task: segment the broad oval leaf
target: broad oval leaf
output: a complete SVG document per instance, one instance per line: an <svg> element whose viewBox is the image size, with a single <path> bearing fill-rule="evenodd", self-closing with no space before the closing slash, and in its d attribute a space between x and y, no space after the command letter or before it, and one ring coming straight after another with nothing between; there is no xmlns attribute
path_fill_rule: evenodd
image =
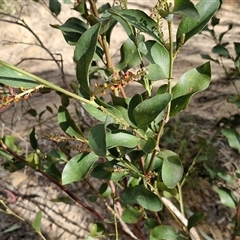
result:
<svg viewBox="0 0 240 240"><path fill-rule="evenodd" d="M155 81L167 78L165 74L162 74L162 70L160 66L157 64L149 64L146 68L147 72L147 76L146 74L147 79L152 80L150 81Z"/></svg>
<svg viewBox="0 0 240 240"><path fill-rule="evenodd" d="M95 107L89 104L84 104L82 105L85 110L93 117L98 120L102 122L105 122L107 115L102 112L102 111Z"/></svg>
<svg viewBox="0 0 240 240"><path fill-rule="evenodd" d="M106 139L105 128L104 124L99 124L90 128L88 135L89 144L92 149L98 156L102 156L102 157L106 155Z"/></svg>
<svg viewBox="0 0 240 240"><path fill-rule="evenodd" d="M64 132L68 135L72 137L76 137L81 139L85 139L84 135L83 134L80 129L79 129L74 121L71 116L69 112L66 107L60 106L58 112L58 121L59 125Z"/></svg>
<svg viewBox="0 0 240 240"><path fill-rule="evenodd" d="M121 59L119 63L116 66L117 69L123 70L125 71L140 64L141 60L139 56L139 54L135 44L131 39L127 39L123 44L121 47L120 51L121 55Z"/></svg>
<svg viewBox="0 0 240 240"><path fill-rule="evenodd" d="M157 95L149 99L145 100L136 106L133 111L133 116L136 123L137 127L141 128L149 124L153 121L154 121L157 116L164 110L171 99L171 95L167 93L163 93L165 94Z"/></svg>
<svg viewBox="0 0 240 240"><path fill-rule="evenodd" d="M187 16L196 20L199 20L199 14L193 3L189 0L174 0L174 8L172 13L182 15Z"/></svg>
<svg viewBox="0 0 240 240"><path fill-rule="evenodd" d="M217 45L212 48L212 52L217 54L221 56L223 56L229 58L230 58L230 54L228 50L225 46L225 44L219 44Z"/></svg>
<svg viewBox="0 0 240 240"><path fill-rule="evenodd" d="M183 175L183 167L181 162L177 154L169 150L162 150L158 155L159 157L163 159L162 172L162 178L165 185L169 188L173 188L178 184L181 179Z"/></svg>
<svg viewBox="0 0 240 240"><path fill-rule="evenodd" d="M58 29L60 29L66 41L69 45L75 45L81 36L88 28L87 24L85 23L81 20L77 18L71 17L73 18L69 18L63 25L49 25L52 27Z"/></svg>
<svg viewBox="0 0 240 240"><path fill-rule="evenodd" d="M224 128L226 129L222 129L221 132L227 139L230 147L234 148L234 149L238 150L239 154L240 152L240 134L234 129L230 129Z"/></svg>
<svg viewBox="0 0 240 240"><path fill-rule="evenodd" d="M146 142L144 139L143 151L146 153L149 153L153 152L153 151L156 146L156 140L154 139L155 138L149 137Z"/></svg>
<svg viewBox="0 0 240 240"><path fill-rule="evenodd" d="M187 106L190 98L196 93L205 89L209 86L211 78L211 71L210 62L208 62L196 68L190 70L183 74L177 83L173 88L172 91L172 95L173 99L171 103L171 111L170 115L173 116L175 115L182 110L184 110Z"/></svg>
<svg viewBox="0 0 240 240"><path fill-rule="evenodd" d="M141 138L137 137L129 132L124 130L116 130L118 131L113 131L106 134L106 138L107 148L117 147L121 146L122 147L131 148L135 148L140 140L140 139Z"/></svg>
<svg viewBox="0 0 240 240"><path fill-rule="evenodd" d="M157 42L152 40L150 40L145 42L145 45L140 45L139 47L140 51L145 52L146 52L145 56L150 63L158 66L158 68L155 67L155 74L154 75L155 77L152 76L153 79L151 79L151 75L153 75L153 71L154 69L151 69L155 66L148 66L149 69L150 67L150 73L149 71L150 76L150 80L155 80L166 79L168 77L169 73L170 62L169 58L169 54L167 50L164 46ZM156 72L157 69L159 71L158 74ZM156 79L156 74L158 75L158 78ZM147 48L147 52L146 50Z"/></svg>
<svg viewBox="0 0 240 240"><path fill-rule="evenodd" d="M50 11L56 15L56 16L60 14L61 10L61 5L59 1L57 0L50 0L49 3L49 9L52 10Z"/></svg>
<svg viewBox="0 0 240 240"><path fill-rule="evenodd" d="M127 208L123 210L122 219L125 223L127 223L132 224L137 222L140 218L141 216L142 218L143 213L136 209L136 208L130 206L128 207Z"/></svg>
<svg viewBox="0 0 240 240"><path fill-rule="evenodd" d="M117 12L112 10L110 11L109 12L115 15L120 16L126 21L130 23L133 26L143 32L149 35L159 42L163 44L163 40L159 38L157 31L158 26L156 22L144 12L140 10L136 9L127 9Z"/></svg>
<svg viewBox="0 0 240 240"><path fill-rule="evenodd" d="M197 225L204 217L204 214L202 213L196 213L192 215L188 220L188 225L187 227L189 231L192 227L193 227Z"/></svg>
<svg viewBox="0 0 240 240"><path fill-rule="evenodd" d="M98 159L99 157L94 153L93 152L86 154L87 153L82 153L77 155L70 159L68 163L65 166L62 173L62 184L64 185L69 184L74 182L79 181L85 178L89 172L92 166Z"/></svg>
<svg viewBox="0 0 240 240"><path fill-rule="evenodd" d="M163 225L155 227L152 231L151 229L150 236L150 240L172 240L177 239L178 236L176 231L170 226L164 225Z"/></svg>
<svg viewBox="0 0 240 240"><path fill-rule="evenodd" d="M234 195L232 191L225 187L219 187L215 189L214 189L218 194L223 205L224 204L226 206L236 209L237 204L238 200L236 196Z"/></svg>
<svg viewBox="0 0 240 240"><path fill-rule="evenodd" d="M180 23L178 27L177 34L177 49L183 44L187 42L191 37L198 33L206 26L208 22L214 15L218 8L219 8L220 4L219 0L210 0L212 1L206 0L201 0L196 6L196 8L199 14L200 18L200 20L195 20L190 17L184 17Z"/></svg>
<svg viewBox="0 0 240 240"><path fill-rule="evenodd" d="M137 203L144 208L151 211L160 211L162 208L162 203L158 197L152 192L147 189L146 189L144 185L136 185L138 186L130 187L127 188L123 191L122 196L122 200L123 204L127 204L125 205Z"/></svg>

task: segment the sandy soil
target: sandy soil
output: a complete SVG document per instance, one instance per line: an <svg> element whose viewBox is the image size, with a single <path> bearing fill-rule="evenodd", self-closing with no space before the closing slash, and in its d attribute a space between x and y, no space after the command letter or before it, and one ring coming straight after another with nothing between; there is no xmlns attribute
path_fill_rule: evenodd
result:
<svg viewBox="0 0 240 240"><path fill-rule="evenodd" d="M0 169L0 178L10 190L17 194L16 189L21 189L20 196L18 203L9 203L13 209L24 217L30 220L34 217L33 213L40 209L48 216L44 220L44 232L49 235L49 239L65 239L72 240L79 239L86 234L90 216L81 208L73 204L66 205L59 203L52 203L50 200L59 196L59 190L55 187L42 180L42 178L31 173L27 176L24 172L11 174L11 177ZM21 26L0 21L0 55L1 60L14 64L20 63L19 67L57 84L64 86L61 74L55 62L34 60L29 58L35 58L50 59L49 54L43 49L36 45L37 41L31 33ZM65 42L60 31L52 28L48 24L60 24L42 5L32 2L28 2L21 17L40 38L46 48L52 53L62 55L65 75L67 84L75 79L75 67L72 56L74 48ZM213 83L207 91L195 97L186 112L186 116L194 114L200 116L204 125L222 117L226 117L239 112L237 108L223 100L227 94L235 92L232 86L223 84L224 76L223 70L218 66L212 63L212 79ZM36 122L31 116L23 114L30 108L34 108L39 112L45 110L48 105L56 111L54 104L58 106L61 98L52 92L51 94L36 94L27 101L11 107L6 111L0 114L0 132L15 134L23 147L29 146L26 138L31 128ZM216 216L220 211L220 218L212 217L210 222L201 228L207 232L214 232L216 239L224 240L229 238L229 222L233 213L225 208L219 211L215 210L216 205L211 205L211 201L216 201L217 196L212 194L211 187L203 178L199 191L193 189L186 197L189 207L208 212L210 216ZM184 72L205 62L199 54L209 54L214 42L204 35L198 35L185 46L176 61L174 71L174 78L176 82ZM218 32L226 31L228 23L233 22L234 28L226 36L229 42L239 41L235 38L240 35L240 26L239 19L240 9L236 2L224 2L222 9L218 14L222 24L217 28ZM114 62L118 59L117 49L126 37L119 25L113 34L111 53L114 57ZM77 12L71 11L71 5L63 4L62 12L59 17L60 21L65 22L69 17L78 16ZM42 133L50 130L58 132L54 118L46 122L41 129ZM150 9L152 2L135 1L132 6L140 6L148 13ZM89 193L86 186L76 186L75 189L83 200ZM142 90L138 85L134 84L127 87L127 94L133 94ZM229 157L239 165L239 157L231 153ZM34 194L39 197L30 199L25 196ZM45 119L51 118L51 114L47 113L43 115ZM60 219L55 216L64 216L64 224ZM5 225L0 221L0 229L4 229ZM33 239L33 234L22 239ZM80 223L74 227L73 219ZM19 239L19 235L8 239ZM51 224L54 218L57 223ZM16 17L20 11L15 11ZM54 55L58 60L60 55ZM228 212L222 216L222 212ZM41 185L40 191L37 186ZM204 130L209 131L209 128Z"/></svg>

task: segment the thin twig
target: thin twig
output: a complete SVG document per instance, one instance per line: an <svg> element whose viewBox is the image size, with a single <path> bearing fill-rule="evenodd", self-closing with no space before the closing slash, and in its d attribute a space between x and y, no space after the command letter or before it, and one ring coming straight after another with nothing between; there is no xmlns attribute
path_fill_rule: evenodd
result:
<svg viewBox="0 0 240 240"><path fill-rule="evenodd" d="M39 172L49 180L55 184L70 197L76 202L91 213L92 214L102 221L104 220L104 218L92 208L83 202L72 192L64 186L54 178L43 171L44 170L39 169L35 169L35 171ZM12 150L5 145L1 139L0 141L0 146L6 151L12 155L16 159L28 165L28 164L24 158L20 156Z"/></svg>
<svg viewBox="0 0 240 240"><path fill-rule="evenodd" d="M23 27L27 29L35 38L39 44L39 46L45 50L51 57L53 60L57 65L61 73L62 80L66 89L67 89L68 91L69 87L66 81L65 74L63 70L63 64L60 64L58 60L56 59L54 55L44 44L39 37L28 25L24 20L22 20L18 17L12 16L14 15L7 14L3 12L0 12L0 15L7 16L12 18L16 20L16 21L9 20L5 19L0 19L0 21L9 23L18 25Z"/></svg>

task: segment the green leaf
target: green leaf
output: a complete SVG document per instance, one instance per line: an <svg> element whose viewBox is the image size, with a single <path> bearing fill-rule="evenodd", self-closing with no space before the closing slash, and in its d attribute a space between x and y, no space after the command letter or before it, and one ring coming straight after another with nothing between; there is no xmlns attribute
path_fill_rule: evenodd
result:
<svg viewBox="0 0 240 240"><path fill-rule="evenodd" d="M81 131L77 126L71 116L66 107L60 106L58 112L58 121L59 125L64 132L68 135L72 137L76 137L81 139L85 139L83 134Z"/></svg>
<svg viewBox="0 0 240 240"><path fill-rule="evenodd" d="M128 116L131 122L135 125L136 125L136 123L133 113L134 108L140 103L143 101L142 96L139 94L135 94L131 99L129 103L128 110Z"/></svg>
<svg viewBox="0 0 240 240"><path fill-rule="evenodd" d="M39 155L35 152L31 152L31 153L27 155L25 159L26 159L26 161L31 168L35 169L39 169L41 164L39 157Z"/></svg>
<svg viewBox="0 0 240 240"><path fill-rule="evenodd" d="M32 227L39 232L40 232L41 228L42 213L40 210L36 215L34 220L32 224Z"/></svg>
<svg viewBox="0 0 240 240"><path fill-rule="evenodd" d="M144 226L146 230L150 230L159 225L157 220L154 218L147 218L145 222Z"/></svg>
<svg viewBox="0 0 240 240"><path fill-rule="evenodd" d="M233 25L231 22L228 26L228 29L220 34L219 35L219 43L221 43L223 36L227 33L232 29Z"/></svg>
<svg viewBox="0 0 240 240"><path fill-rule="evenodd" d="M234 129L230 129L224 128L226 129L222 129L221 132L227 139L230 147L236 149L240 154L240 136L238 132Z"/></svg>
<svg viewBox="0 0 240 240"><path fill-rule="evenodd" d="M237 203L238 201L236 197L233 193L232 191L227 188L223 187L219 187L215 189L215 190L218 194L223 205L228 206L228 207L236 209Z"/></svg>
<svg viewBox="0 0 240 240"><path fill-rule="evenodd" d="M169 73L170 62L169 58L169 54L167 50L164 46L157 42L152 40L150 40L145 42L145 46L141 45L140 50L142 52L146 52L145 56L150 63L153 64L155 64L152 66L148 66L150 78L148 79L152 80L156 80L165 79L168 77ZM159 67L157 68L155 67L154 65L156 65ZM145 49L145 47L147 49L147 53ZM155 71L159 71L158 73ZM156 76L157 74L158 78Z"/></svg>
<svg viewBox="0 0 240 240"><path fill-rule="evenodd" d="M212 48L212 52L217 54L221 56L227 57L231 57L230 56L229 52L227 48L225 48L225 44L221 44L223 45L217 45Z"/></svg>
<svg viewBox="0 0 240 240"><path fill-rule="evenodd" d="M107 148L120 147L118 146L129 148L135 148L140 140L140 138L135 136L129 132L124 130L117 130L107 133L106 138Z"/></svg>
<svg viewBox="0 0 240 240"><path fill-rule="evenodd" d="M161 79L165 79L166 77L166 76L162 74L162 70L160 66L157 64L149 64L146 68L147 76L146 74L147 79L154 81L161 80Z"/></svg>
<svg viewBox="0 0 240 240"><path fill-rule="evenodd" d="M213 59L210 55L206 54L200 54L203 59L210 60L216 63L216 64L220 64L219 60L215 59Z"/></svg>
<svg viewBox="0 0 240 240"><path fill-rule="evenodd" d="M84 14L84 16L88 13L87 4L86 6L86 1L84 0L85 1L81 1L75 2L74 6L75 5L73 9L81 14Z"/></svg>
<svg viewBox="0 0 240 240"><path fill-rule="evenodd" d="M150 236L150 240L172 240L177 239L178 236L176 231L171 227L166 225L156 226L152 231L151 229Z"/></svg>
<svg viewBox="0 0 240 240"><path fill-rule="evenodd" d="M91 237L101 235L99 236L103 236L105 234L106 230L103 224L104 223L95 222L91 228L90 235ZM94 240L94 238L88 238L85 240Z"/></svg>
<svg viewBox="0 0 240 240"><path fill-rule="evenodd" d="M99 156L100 156L104 157L106 154L106 139L105 128L104 124L99 124L90 128L89 131L88 136L89 144L93 151Z"/></svg>
<svg viewBox="0 0 240 240"><path fill-rule="evenodd" d="M87 24L85 23L81 20L77 18L71 17L73 18L69 18L63 25L52 25L50 24L51 27L61 30L62 33L67 43L71 45L75 45L79 39L82 35L88 28Z"/></svg>
<svg viewBox="0 0 240 240"><path fill-rule="evenodd" d="M134 224L132 223L137 223L140 218L141 216L142 218L142 213L138 210L133 207L130 206L128 207L127 208L123 210L122 219L125 223Z"/></svg>
<svg viewBox="0 0 240 240"><path fill-rule="evenodd" d="M13 87L14 88L18 88L22 87L26 89L33 88L39 85L34 79L27 76L17 71L11 69L6 66L0 64L0 83L4 84L4 85Z"/></svg>
<svg viewBox="0 0 240 240"><path fill-rule="evenodd" d="M177 49L183 44L187 42L191 37L198 33L206 26L208 22L214 15L218 8L219 8L220 4L219 0L210 0L212 1L206 0L201 0L196 6L196 8L199 14L200 18L200 20L195 20L190 17L184 17L180 23L178 27L177 34L177 38L176 43L177 41ZM183 34L184 35L185 35L184 39L182 39Z"/></svg>
<svg viewBox="0 0 240 240"><path fill-rule="evenodd" d="M236 56L240 56L240 43L238 42L234 42L234 48L236 55Z"/></svg>
<svg viewBox="0 0 240 240"><path fill-rule="evenodd" d="M174 0L174 8L172 13L175 14L184 15L182 16L187 16L196 20L199 20L200 17L197 10L194 5L190 0Z"/></svg>
<svg viewBox="0 0 240 240"><path fill-rule="evenodd" d="M83 104L85 105L82 105L85 110L93 117L98 120L102 122L105 122L106 118L106 116L102 111L97 108L93 106L88 104Z"/></svg>
<svg viewBox="0 0 240 240"><path fill-rule="evenodd" d="M62 196L61 198L61 196L56 198L51 199L51 202L60 202L64 203L69 204L73 202L71 198L69 197Z"/></svg>
<svg viewBox="0 0 240 240"><path fill-rule="evenodd" d="M89 80L89 69L95 52L98 39L98 35L100 27L100 26L99 22L84 32L77 42L76 47L74 53L74 58L76 62L77 68L76 70L77 74L77 78L81 88L87 93L89 94L90 93Z"/></svg>
<svg viewBox="0 0 240 240"><path fill-rule="evenodd" d="M17 151L17 147L15 143L16 138L14 136L10 135L6 135L3 137L3 141L6 146L13 151Z"/></svg>
<svg viewBox="0 0 240 240"><path fill-rule="evenodd" d="M220 178L226 182L227 183L233 186L234 186L235 180L235 179L232 175L228 174L225 172L218 172L217 174L219 178Z"/></svg>
<svg viewBox="0 0 240 240"><path fill-rule="evenodd" d="M141 128L149 124L153 121L154 121L157 116L164 110L171 99L171 95L167 93L163 93L165 94L157 95L149 99L145 100L136 106L133 111L133 116L137 126L140 128Z"/></svg>
<svg viewBox="0 0 240 240"><path fill-rule="evenodd" d="M61 5L58 0L50 0L49 3L49 8L53 14L54 13L57 17L61 11Z"/></svg>
<svg viewBox="0 0 240 240"><path fill-rule="evenodd" d="M112 191L109 185L107 184L109 183L105 183L101 184L101 185L99 189L99 195L100 193L102 197L105 198L109 197L112 192Z"/></svg>
<svg viewBox="0 0 240 240"><path fill-rule="evenodd" d="M126 71L127 70L140 64L141 60L138 53L135 43L132 40L128 39L123 43L120 50L121 58L120 62L116 65L116 67L117 69Z"/></svg>
<svg viewBox="0 0 240 240"><path fill-rule="evenodd" d="M129 174L128 169L127 169L121 164L116 160L111 160L113 161L109 161L102 163L98 164L93 170L91 173L91 176L98 179L105 179L114 181L118 181L125 177L125 176Z"/></svg>
<svg viewBox="0 0 240 240"><path fill-rule="evenodd" d="M142 148L145 153L152 153L156 146L156 140L154 138L150 137L149 137L146 142L144 139L144 143L143 148Z"/></svg>
<svg viewBox="0 0 240 240"><path fill-rule="evenodd" d="M133 204L137 203L138 204L144 208L151 211L160 211L162 208L162 203L158 197L152 192L147 189L146 189L144 185L139 185L132 187L128 187L123 191L122 196L122 200L123 204L127 205L129 204Z"/></svg>
<svg viewBox="0 0 240 240"><path fill-rule="evenodd" d="M35 128L33 128L29 136L30 140L31 147L35 150L38 148L38 144L35 133Z"/></svg>
<svg viewBox="0 0 240 240"><path fill-rule="evenodd" d="M187 227L189 231L192 227L196 226L202 219L203 219L204 215L203 213L196 213L192 215L188 220L188 225Z"/></svg>
<svg viewBox="0 0 240 240"><path fill-rule="evenodd" d="M162 150L158 155L159 157L163 159L162 172L162 178L165 185L169 188L173 188L178 184L181 179L183 175L183 167L181 162L177 154L169 150Z"/></svg>
<svg viewBox="0 0 240 240"><path fill-rule="evenodd" d="M158 27L157 22L156 22L144 12L140 10L134 9L125 9L127 10L123 10L117 13L113 11L111 11L111 13L120 15L121 17L130 23L131 23L131 25L135 27L141 31L149 35L162 44L164 40L160 39L157 33L157 29Z"/></svg>
<svg viewBox="0 0 240 240"><path fill-rule="evenodd" d="M130 39L133 41L135 41L136 32L132 25L124 18L120 15L119 15L117 11L119 11L119 8L118 7L114 7L109 10L109 13L111 13L113 18L114 19L119 23L120 23L125 31L129 38Z"/></svg>
<svg viewBox="0 0 240 240"><path fill-rule="evenodd" d="M179 112L187 107L190 98L196 93L205 89L209 86L211 78L211 70L210 63L208 62L196 68L190 70L183 74L177 83L173 88L172 91L172 95L173 99L171 103L171 111L170 116L174 116Z"/></svg>
<svg viewBox="0 0 240 240"><path fill-rule="evenodd" d="M69 161L65 166L62 173L62 184L64 185L69 184L73 182L79 181L85 178L93 165L98 159L99 157L94 153L92 152L88 154L82 153L77 155L70 159Z"/></svg>

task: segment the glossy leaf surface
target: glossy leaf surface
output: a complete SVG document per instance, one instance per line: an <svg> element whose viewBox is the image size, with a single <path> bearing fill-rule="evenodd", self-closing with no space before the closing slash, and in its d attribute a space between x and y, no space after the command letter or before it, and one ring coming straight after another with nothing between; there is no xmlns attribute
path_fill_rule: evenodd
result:
<svg viewBox="0 0 240 240"><path fill-rule="evenodd" d="M123 204L132 204L137 203L144 208L151 211L158 211L162 209L162 203L156 195L152 192L147 189L142 185L140 185L133 187L129 187L124 190L122 194L122 200Z"/></svg>
<svg viewBox="0 0 240 240"><path fill-rule="evenodd" d="M102 157L106 155L106 137L104 124L99 124L90 128L88 135L89 144L92 149L98 156L102 156Z"/></svg>
<svg viewBox="0 0 240 240"><path fill-rule="evenodd" d="M165 225L160 225L162 226L158 226L153 229L150 233L150 240L173 240L177 239L178 236L176 232L172 227Z"/></svg>
<svg viewBox="0 0 240 240"><path fill-rule="evenodd" d="M4 85L13 87L14 88L18 88L22 87L26 89L35 87L39 84L32 78L9 68L5 66L1 65L1 62L0 64L0 83L4 84Z"/></svg>
<svg viewBox="0 0 240 240"><path fill-rule="evenodd" d="M174 8L172 13L181 15L186 16L187 16L196 20L199 20L199 14L193 3L189 0L174 0Z"/></svg>
<svg viewBox="0 0 240 240"><path fill-rule="evenodd" d="M226 137L230 146L231 147L235 149L240 153L240 134L234 129L228 129L226 128L221 130L222 134Z"/></svg>
<svg viewBox="0 0 240 240"><path fill-rule="evenodd" d="M124 130L118 130L116 131L112 131L111 133L107 133L106 138L107 147L110 148L120 146L129 148L133 148L137 146L137 145L140 140L140 138L133 135L131 133Z"/></svg>
<svg viewBox="0 0 240 240"><path fill-rule="evenodd" d="M147 69L149 69L150 80L158 80L165 79L168 77L169 73L169 66L170 61L169 58L169 54L166 48L162 45L156 41L150 40L146 42L145 41L145 45L141 45L140 50L140 51L145 52L145 56L150 63L154 66L148 66ZM158 65L157 69L154 65Z"/></svg>
<svg viewBox="0 0 240 240"><path fill-rule="evenodd" d="M81 88L87 93L90 93L89 80L89 70L96 48L98 37L98 33L100 28L100 24L96 24L84 32L78 41L74 52L74 58L76 62L77 66L76 73L77 71L77 78Z"/></svg>
<svg viewBox="0 0 240 240"><path fill-rule="evenodd" d="M163 158L162 173L162 178L165 185L169 188L173 188L178 184L181 179L183 175L183 167L181 162L177 154L169 150L162 150L158 155L162 160Z"/></svg>
<svg viewBox="0 0 240 240"><path fill-rule="evenodd" d="M183 44L184 43L185 43L193 36L198 33L206 26L208 22L213 16L217 10L219 8L220 4L219 0L210 0L212 1L206 0L201 0L196 6L196 8L199 14L200 18L200 20L195 20L190 17L184 17L180 23L178 27L177 34L177 47L179 47L181 40L182 36L185 35Z"/></svg>
<svg viewBox="0 0 240 240"><path fill-rule="evenodd" d="M81 36L88 28L87 24L85 23L81 20L77 18L71 17L73 18L69 18L63 25L50 25L54 28L61 30L62 33L67 43L71 45L75 45Z"/></svg>
<svg viewBox="0 0 240 240"><path fill-rule="evenodd" d="M62 173L62 184L64 185L69 184L74 182L79 181L85 178L89 172L93 164L98 160L98 156L94 153L92 152L87 154L83 153L79 154L70 159L66 165L65 166Z"/></svg>
<svg viewBox="0 0 240 240"><path fill-rule="evenodd" d="M160 40L157 34L157 23L144 12L140 10L136 9L127 9L118 12L114 11L109 11L113 14L115 14L122 17L124 20L128 22L133 26L138 29L154 38L156 40L160 42L162 42L161 38Z"/></svg>
<svg viewBox="0 0 240 240"><path fill-rule="evenodd" d="M209 86L211 78L211 72L210 63L208 62L196 68L190 70L183 74L177 83L173 88L172 90L173 100L171 106L171 111L170 116L175 116L179 111L184 110L187 106L191 97L196 93L205 89Z"/></svg>
<svg viewBox="0 0 240 240"><path fill-rule="evenodd" d="M121 59L119 63L116 66L116 68L121 70L125 70L125 71L140 64L141 60L138 53L136 46L132 40L128 39L123 43L123 44L120 50L121 55Z"/></svg>
<svg viewBox="0 0 240 240"><path fill-rule="evenodd" d="M230 189L229 189L225 187L219 187L215 189L215 190L218 194L222 203L223 204L227 206L235 209L237 205L238 200L237 199L237 198Z"/></svg>
<svg viewBox="0 0 240 240"><path fill-rule="evenodd" d="M157 95L153 97L142 102L135 107L133 111L133 116L137 126L140 128L145 126L149 124L164 110L171 99L171 95L167 93L164 94L158 95Z"/></svg>

